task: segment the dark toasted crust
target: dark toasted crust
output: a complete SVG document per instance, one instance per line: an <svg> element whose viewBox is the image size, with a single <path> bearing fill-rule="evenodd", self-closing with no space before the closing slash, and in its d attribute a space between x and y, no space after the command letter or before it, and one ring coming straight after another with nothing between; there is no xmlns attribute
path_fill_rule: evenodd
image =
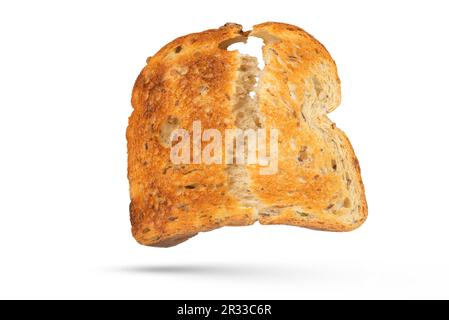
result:
<svg viewBox="0 0 449 320"><path fill-rule="evenodd" d="M204 128L217 128L224 134L224 129L234 127L231 102L238 65L237 52L230 52L225 49L227 42L242 38L243 33L240 25L228 24L222 28L189 35L177 39L165 46L153 57L148 59L148 63L136 80L132 96L132 103L134 110L130 118L127 131L128 149L128 175L130 183L131 204L130 209L133 236L142 244L151 245L176 243L201 231L206 231L226 225L246 225L254 222L254 209L241 207L238 200L229 193L226 166L197 164L178 166L172 165L169 156L170 149L160 144L159 133L166 119L178 119L180 128L192 130L193 120L200 120ZM207 88L207 95L200 94Z"/></svg>

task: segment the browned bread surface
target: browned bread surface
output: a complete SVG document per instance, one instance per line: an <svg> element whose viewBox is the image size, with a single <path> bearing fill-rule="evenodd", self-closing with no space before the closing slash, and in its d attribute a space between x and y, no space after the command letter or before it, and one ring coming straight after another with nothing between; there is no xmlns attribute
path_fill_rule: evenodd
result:
<svg viewBox="0 0 449 320"><path fill-rule="evenodd" d="M358 163L348 138L325 116L340 104L340 85L335 64L327 51L318 41L301 29L290 25L270 22L255 26L250 35L263 38L265 42L263 52L266 65L263 71L258 70L256 59L227 49L228 44L246 39L249 34L236 24L227 24L221 28L188 35L177 39L163 47L157 54L147 60L147 64L136 80L132 96L133 111L127 131L128 149L128 173L131 199L130 210L133 235L140 244L155 246L173 246L199 233L224 226L248 225L258 221L263 224L286 224L331 231L347 231L356 228L367 218L367 206ZM177 127L191 131L195 120L200 120L203 128L216 128L224 135L224 130L234 128L277 128L279 132L279 171L272 175L259 175L259 165L194 164L174 165L170 160L170 132ZM256 82L256 78L260 76L255 99L248 96Z"/></svg>

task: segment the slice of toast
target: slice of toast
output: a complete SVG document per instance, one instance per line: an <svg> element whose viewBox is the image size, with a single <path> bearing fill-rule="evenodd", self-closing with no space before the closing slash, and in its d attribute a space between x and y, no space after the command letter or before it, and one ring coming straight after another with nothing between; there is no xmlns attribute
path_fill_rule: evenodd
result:
<svg viewBox="0 0 449 320"><path fill-rule="evenodd" d="M295 26L271 22L258 25L250 32L244 32L239 24L227 24L221 28L188 35L177 39L163 47L155 56L150 58L136 81L132 96L133 111L127 131L128 149L128 173L131 199L130 210L133 235L140 244L155 246L173 246L201 232L225 226L249 225L257 221L263 224L286 224L331 231L349 231L361 225L367 216L367 207L358 162L348 139L327 117L327 113L335 109L340 103L340 84L335 64L326 49L310 35ZM278 170L274 175L260 174L261 165L227 164L223 162L215 164L175 164L170 160L171 134L174 129L186 129L191 135L194 121L200 121L203 128L215 128L225 136L226 129L247 129L274 128L278 130ZM226 48L234 42L245 41L249 35L264 38L263 54L266 66L262 72L257 67L257 59ZM255 97L249 94L255 90Z"/></svg>

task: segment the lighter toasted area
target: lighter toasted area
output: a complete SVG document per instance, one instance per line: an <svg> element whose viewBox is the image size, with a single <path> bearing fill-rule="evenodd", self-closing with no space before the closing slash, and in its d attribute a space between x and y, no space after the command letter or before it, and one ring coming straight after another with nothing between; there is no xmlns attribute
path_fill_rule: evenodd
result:
<svg viewBox="0 0 449 320"><path fill-rule="evenodd" d="M250 95L256 88L257 79L260 75L260 71L257 66L257 58L246 55L239 55L240 65L237 72L237 78L234 84L235 88L233 98L232 111L234 118L235 127L245 130L248 129L257 129L261 127L261 116L258 110L258 104L256 98ZM229 178L229 189L231 194L239 200L242 206L253 208L253 217L256 221L258 214L259 201L251 190L251 182L245 165L237 165L234 160L234 164L227 166L227 171ZM247 157L247 148L244 155Z"/></svg>

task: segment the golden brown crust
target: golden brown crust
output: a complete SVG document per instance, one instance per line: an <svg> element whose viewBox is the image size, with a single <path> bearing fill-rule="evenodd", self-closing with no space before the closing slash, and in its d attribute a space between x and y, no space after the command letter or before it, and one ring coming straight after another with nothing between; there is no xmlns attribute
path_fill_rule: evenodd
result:
<svg viewBox="0 0 449 320"><path fill-rule="evenodd" d="M175 122L178 127L191 130L193 121L200 120L204 128L216 128L223 132L226 128L233 127L234 122L230 98L234 89L232 83L235 79L238 66L237 52L230 52L225 49L227 42L242 38L243 33L240 25L228 24L222 28L189 35L177 39L162 48L155 56L148 59L148 63L137 79L132 93L132 103L134 110L130 118L127 131L128 149L128 175L130 182L131 203L130 208L133 235L141 244L152 245L168 243L173 239L189 237L201 231L206 231L226 225L245 225L254 223L254 209L241 207L238 199L229 193L226 167L219 165L173 165L169 158L169 148L161 144L160 135L161 128L168 121Z"/></svg>
<svg viewBox="0 0 449 320"><path fill-rule="evenodd" d="M127 129L128 151L128 174L131 198L130 211L133 235L140 244L165 247L178 244L200 232L226 226L250 225L258 219L263 224L287 224L322 230L347 231L354 229L366 219L367 209L360 169L349 140L325 115L340 104L340 82L335 64L328 52L318 41L301 29L290 25L270 22L255 26L251 34L265 38L264 55L267 63L258 92L259 111L264 117L264 127L280 128L279 163L279 174L268 176L259 175L257 166L245 169L249 175L251 192L260 204L256 207L248 206L232 189L227 165L207 165L203 164L173 165L169 158L169 147L166 143L164 132L177 127L192 131L193 121L200 120L204 128L216 128L224 135L224 130L235 127L236 119L232 109L240 62L239 52L225 50L233 42L245 40L248 34L238 24L228 24L220 28L183 36L166 45L154 56L147 59L147 64L136 80L132 95L133 112ZM348 197L357 204L345 202ZM333 170L335 162L338 169Z"/></svg>

